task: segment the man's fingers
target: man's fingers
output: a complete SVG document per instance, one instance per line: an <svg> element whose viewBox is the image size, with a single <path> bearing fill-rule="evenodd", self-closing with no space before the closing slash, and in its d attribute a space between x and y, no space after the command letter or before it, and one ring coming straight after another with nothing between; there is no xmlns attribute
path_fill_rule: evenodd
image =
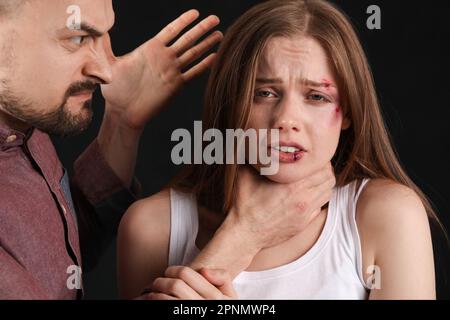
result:
<svg viewBox="0 0 450 320"><path fill-rule="evenodd" d="M260 186L261 183L267 183L269 180L262 176L252 167L248 165L241 165L238 170L238 187L237 185L239 195L244 195L246 196L252 194L257 186Z"/></svg>
<svg viewBox="0 0 450 320"><path fill-rule="evenodd" d="M333 185L330 183L327 184L325 183L320 186L314 191L311 197L312 201L311 202L311 207L314 208L320 208L324 206L325 204L329 202L332 195L332 191Z"/></svg>
<svg viewBox="0 0 450 320"><path fill-rule="evenodd" d="M213 63L216 56L216 53L212 53L190 69L184 73L182 74L183 82L187 82L193 79L201 74L209 68L212 64Z"/></svg>
<svg viewBox="0 0 450 320"><path fill-rule="evenodd" d="M319 186L323 184L324 183L328 183L329 179L334 179L334 172L331 163L327 163L327 165L326 166L319 169L310 175L304 178L299 181L294 183L294 185L302 186L302 188L314 188Z"/></svg>
<svg viewBox="0 0 450 320"><path fill-rule="evenodd" d="M184 13L179 17L168 25L157 34L155 38L160 41L166 45L173 40L178 36L180 32L193 22L199 17L199 12L194 9L188 11Z"/></svg>
<svg viewBox="0 0 450 320"><path fill-rule="evenodd" d="M221 22L217 16L211 15L203 20L179 38L171 47L179 56L181 55L196 43L198 39L208 32L213 28Z"/></svg>
<svg viewBox="0 0 450 320"><path fill-rule="evenodd" d="M195 61L215 45L222 40L223 34L219 31L215 31L199 44L185 52L179 59L180 69L183 69L191 63Z"/></svg>

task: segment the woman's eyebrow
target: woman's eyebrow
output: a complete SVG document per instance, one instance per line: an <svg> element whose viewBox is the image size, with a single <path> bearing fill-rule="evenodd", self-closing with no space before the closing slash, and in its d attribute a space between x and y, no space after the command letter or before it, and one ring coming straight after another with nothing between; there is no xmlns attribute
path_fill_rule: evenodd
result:
<svg viewBox="0 0 450 320"><path fill-rule="evenodd" d="M330 88L331 87L336 88L336 86L330 80L324 79L319 82L308 79L304 79L300 81L307 86L316 87Z"/></svg>
<svg viewBox="0 0 450 320"><path fill-rule="evenodd" d="M308 79L300 79L299 82L304 85L314 87L318 87L329 88L331 87L336 88L336 86L330 80L324 79L320 82ZM280 84L284 81L280 78L258 78L257 77L256 82L262 84Z"/></svg>
<svg viewBox="0 0 450 320"><path fill-rule="evenodd" d="M283 83L282 79L278 78L257 78L256 81L257 83L266 84L278 84Z"/></svg>

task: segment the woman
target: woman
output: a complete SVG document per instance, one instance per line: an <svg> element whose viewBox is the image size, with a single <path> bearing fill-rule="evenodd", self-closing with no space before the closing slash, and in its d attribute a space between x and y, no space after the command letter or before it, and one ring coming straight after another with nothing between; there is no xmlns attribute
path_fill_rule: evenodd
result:
<svg viewBox="0 0 450 320"><path fill-rule="evenodd" d="M326 1L272 0L255 6L238 19L228 31L222 43L208 84L203 122L204 129L216 128L224 132L228 128L279 129L280 145L272 146L271 153L280 160L278 173L264 178L280 184L291 184L331 161L336 174L337 185L329 202L303 232L276 246L265 248L256 254L250 265L232 282L235 292L228 290L224 297L251 299L372 299L435 298L435 281L432 243L428 218L439 222L426 198L410 179L400 165L389 139L381 114L369 65L353 28L343 13ZM211 238L237 197L236 187L243 174L257 176L262 165L199 165L187 168L167 189L132 206L123 221L119 233L119 283L123 297L137 296L147 284L153 282L153 298L197 299L217 297L217 289L199 274L187 267L174 286L175 273L173 265L188 265Z"/></svg>

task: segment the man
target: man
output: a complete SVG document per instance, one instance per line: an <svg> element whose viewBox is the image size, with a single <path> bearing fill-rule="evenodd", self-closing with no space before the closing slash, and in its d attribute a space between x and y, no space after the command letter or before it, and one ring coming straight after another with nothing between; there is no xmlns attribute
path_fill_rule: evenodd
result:
<svg viewBox="0 0 450 320"><path fill-rule="evenodd" d="M133 177L136 156L140 137L145 125L185 83L207 69L213 61L214 54L208 55L200 62L191 66L221 39L221 32L215 32L196 45L197 40L220 22L216 16L208 17L178 38L182 30L196 20L199 14L194 10L188 11L151 39L126 56L116 58L112 51L108 31L114 24L113 0L1 0L0 5L0 299L73 299L82 297L80 282L71 277L81 275L81 266L85 269L92 267L108 242L113 238L122 215L137 196L139 188ZM236 268L244 266L255 250L280 239L272 237L276 231L289 237L311 219L313 210L326 202L323 198L332 187L333 178L329 169L309 183L287 189L287 195L297 193L303 194L285 202L278 210L290 213L269 212L265 215L258 214L264 206L264 189L253 195L254 205L243 205L234 209L225 226L238 225L248 246L240 246L233 252L225 252L229 246L222 245L235 237L225 227L198 258L197 267ZM47 134L67 135L79 133L88 127L92 116L91 102L93 91L100 85L106 102L104 118L98 136L74 164L74 175L70 183ZM284 219L267 219L272 215Z"/></svg>

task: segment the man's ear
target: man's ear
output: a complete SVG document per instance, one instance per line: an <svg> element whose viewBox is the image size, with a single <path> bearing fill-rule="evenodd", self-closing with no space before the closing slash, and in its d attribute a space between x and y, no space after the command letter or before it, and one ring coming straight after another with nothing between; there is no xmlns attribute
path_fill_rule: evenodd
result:
<svg viewBox="0 0 450 320"><path fill-rule="evenodd" d="M346 116L345 116L342 122L341 130L343 131L349 129L351 125L351 120Z"/></svg>

